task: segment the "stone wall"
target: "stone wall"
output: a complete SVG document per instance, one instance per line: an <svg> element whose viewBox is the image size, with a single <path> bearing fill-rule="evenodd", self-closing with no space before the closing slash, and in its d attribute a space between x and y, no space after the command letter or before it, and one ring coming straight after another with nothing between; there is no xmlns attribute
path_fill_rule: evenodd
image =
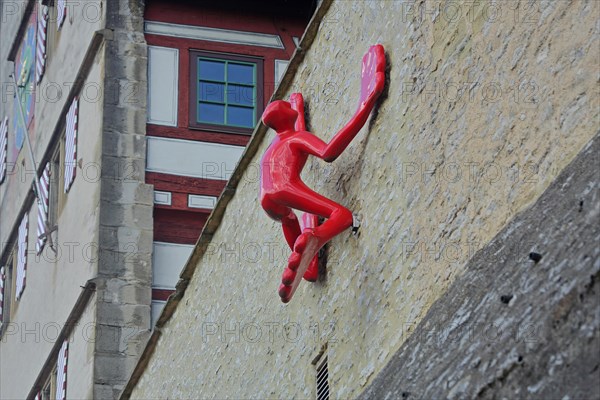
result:
<svg viewBox="0 0 600 400"><path fill-rule="evenodd" d="M600 399L600 291L597 286L600 276L600 189L598 175L600 168L600 139L598 135L548 189L534 205L519 215L469 261L463 273L434 305L383 371L359 398L366 399L400 398L405 399L446 398L450 399L481 398ZM531 252L539 253L541 260L532 259Z"/></svg>
<svg viewBox="0 0 600 400"><path fill-rule="evenodd" d="M144 183L146 148L145 134L146 114L147 63L146 44L143 32L143 3L121 0L107 2L107 28L112 30L112 39L107 41L104 54L106 62L104 93L119 94L105 98L104 104L102 146L102 161L99 262L97 283L97 317L95 359L94 398L116 398L123 388L142 350L150 328L150 314L152 271L151 267L153 187Z"/></svg>
<svg viewBox="0 0 600 400"><path fill-rule="evenodd" d="M326 273L315 285L304 281L289 305L280 304L276 291L288 253L278 225L267 218L258 204L258 161L274 134L256 135L245 157L250 158L218 228L206 246L197 249L192 259L195 272L182 298L174 298L165 310L176 309L160 329L160 338L149 353L148 363L132 394L132 398L191 397L239 398L314 397L315 371L312 362L326 344L332 398L356 398L382 370L416 326L465 269L468 261L519 213L532 205L597 132L598 113L597 78L598 42L597 27L598 3L591 1L527 3L453 2L455 8L443 7L437 2L337 1L329 8L284 97L295 91L303 92L307 101L310 129L326 141L347 122L358 100L360 60L370 44L383 43L389 60L388 87L372 119L342 156L332 164L312 159L304 172L307 183L317 191L349 207L363 221L357 236L344 232L328 246Z"/></svg>

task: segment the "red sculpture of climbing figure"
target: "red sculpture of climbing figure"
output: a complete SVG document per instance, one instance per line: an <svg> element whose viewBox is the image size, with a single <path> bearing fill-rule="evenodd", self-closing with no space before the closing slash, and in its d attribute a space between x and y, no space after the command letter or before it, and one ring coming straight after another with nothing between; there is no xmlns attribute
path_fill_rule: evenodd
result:
<svg viewBox="0 0 600 400"><path fill-rule="evenodd" d="M353 221L353 216L350 210L312 190L302 181L300 175L310 154L330 163L339 157L365 124L378 98L383 91L385 79L385 61L384 48L379 44L370 48L363 58L361 78L361 95L358 108L349 122L327 143L306 130L304 119L304 105L302 95L298 93L291 94L290 102L279 100L268 105L262 116L263 123L277 132L276 136L261 160L261 187L260 198L261 206L270 217L282 224L284 236L292 252L282 276L282 283L279 289L279 294L283 302L289 302L302 278L313 281L317 279L317 264L315 257L321 247L331 239L351 226ZM292 209L304 211L304 229L302 230L298 219ZM318 227L316 221L318 215L326 220Z"/></svg>

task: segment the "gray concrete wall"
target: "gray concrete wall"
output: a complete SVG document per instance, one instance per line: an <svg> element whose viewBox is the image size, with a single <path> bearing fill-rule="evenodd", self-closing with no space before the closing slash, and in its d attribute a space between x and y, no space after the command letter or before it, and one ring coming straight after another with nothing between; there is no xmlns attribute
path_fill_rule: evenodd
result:
<svg viewBox="0 0 600 400"><path fill-rule="evenodd" d="M67 390L67 399L100 399L94 396L93 389L93 381L95 372L93 360L95 355L94 351L97 339L96 316L95 297L92 297L84 312L81 316L75 328L71 333L69 339L69 352L67 376L68 377Z"/></svg>
<svg viewBox="0 0 600 400"><path fill-rule="evenodd" d="M49 26L46 70L42 82L36 86L35 132L30 135L34 151L34 158L39 164L46 152L58 121L58 116L65 105L71 88L74 84L78 71L94 32L104 26L104 7L99 0L88 1L86 8L79 2L68 7L69 15L60 31L56 32L56 23L53 9ZM18 29L27 1L5 1L1 7L4 13L0 25L2 40L0 59L1 67L2 96L0 108L2 115L9 115L9 152L14 139L13 123L19 116L14 114L13 102L14 86L8 75L14 70L13 63L7 61L8 53ZM0 203L4 212L0 234L0 242L7 242L11 226L16 224L17 215L22 205L33 178L33 169L23 146L16 160L9 157L9 162L15 163L15 170L7 175L7 181L0 186ZM86 81L82 101L90 104L101 103L104 96L113 94L103 92L99 78L95 77ZM83 159L85 163L98 163L99 159ZM12 220L5 220L11 215Z"/></svg>
<svg viewBox="0 0 600 400"><path fill-rule="evenodd" d="M69 192L63 195L63 206L57 222L58 229L54 236L57 255L47 245L41 254L37 256L35 248L37 229L37 205L33 204L29 216L29 226L26 288L11 317L11 321L4 334L0 346L2 354L0 377L4 382L19 382L19 385L3 385L2 396L9 398L22 398L29 392L54 342L55 327L63 327L86 281L96 276L98 257L98 225L100 201L99 179L93 179L82 169L78 169L76 178ZM79 126L78 158L84 159L87 166L89 162L99 164L101 147L101 130L102 102L90 102L80 101L80 116L86 123ZM99 63L90 73L90 79L96 82L101 79L102 67ZM92 369L92 362L84 356L85 363L76 366L78 370ZM90 387L91 381L78 380L72 382L72 386ZM22 335L28 330L35 333ZM93 349L93 335L90 344Z"/></svg>
<svg viewBox="0 0 600 400"><path fill-rule="evenodd" d="M10 236L13 228L21 222L20 210L29 206L29 226L26 288L21 299L14 307L10 323L5 329L0 344L0 398L25 398L31 389L56 339L57 333L62 329L86 281L97 275L100 203L100 181L99 176L102 147L102 116L104 107L101 88L104 72L103 56L99 55L93 61L80 93L77 157L81 164L77 169L75 181L67 194L63 193L62 175L55 178L60 180L59 193L58 229L53 236L58 253L54 254L47 245L41 255L36 254L35 246L37 233L37 204L26 203L34 173L25 145L14 160L9 150L9 161L17 164L0 188L0 238L3 250L16 238ZM49 24L47 69L42 81L36 88L35 130L31 135L35 160L39 163L58 143L59 136L52 138L56 127L63 124L62 112L95 30L102 29L104 16L100 2L88 2L88 14L84 14L81 4L70 7L69 16L58 34L54 21ZM72 334L74 343L70 350L68 393L80 398L89 396L92 385L94 340L93 317L95 313L92 307ZM4 85L2 95L7 97L0 105L0 115L9 114L9 148L15 139L12 88L7 77L14 65L6 62L8 47L12 44L21 15L4 13L1 18L0 73ZM23 10L26 2L5 2L0 6L5 11L14 4ZM99 15L94 18L90 6L94 6Z"/></svg>
<svg viewBox="0 0 600 400"><path fill-rule="evenodd" d="M59 256L46 249L40 257L34 258L37 206L33 204L30 214L29 254L26 290L11 321L21 330L40 325L39 332L22 339L20 330L6 332L1 343L0 382L15 382L14 386L1 384L0 398L23 398L30 390L55 341L50 337L56 326L62 327L86 281L95 277L97 291L71 335L67 392L69 398L112 398L117 396L134 365L150 326L152 223L152 188L144 183L145 157L146 49L143 33L143 2L113 1L69 3L65 25L57 32L52 8L48 37L48 59L42 84L37 87L38 100L35 113L36 131L32 136L35 158L39 162L56 142L50 142L56 126L95 32L104 28L109 29L80 91L78 158L81 162L72 189L59 200L58 231L55 235ZM2 211L0 223L0 239L6 243L13 228L20 220L18 213L23 206L34 174L23 148L16 161L17 168L0 188ZM15 2L17 9L10 8L2 15L0 56L4 61L27 2ZM12 97L0 107L0 111L8 113L12 123ZM13 66L2 61L1 71L3 78Z"/></svg>
<svg viewBox="0 0 600 400"><path fill-rule="evenodd" d="M14 84L9 76L14 70L13 63L8 61L9 53L14 38L19 28L20 23L26 10L26 1L18 1L13 3L3 2L0 6L0 35L2 39L0 47L0 80L1 84L0 117L8 116L11 127L18 116L13 113ZM26 191L30 183L26 184L21 176L26 170L19 166L24 160L24 152L20 152L18 159L8 160L16 166L9 169L7 179L0 187L0 205L2 210L7 210L0 217L0 243L6 243L13 227L16 223L18 213L26 195ZM14 144L14 134L9 136L9 150ZM33 169L30 165L29 170Z"/></svg>
<svg viewBox="0 0 600 400"><path fill-rule="evenodd" d="M600 399L600 290L598 286L600 278L600 157L600 135L596 137L535 203L519 215L469 261L464 272L431 308L419 326L397 333L409 337L385 368L359 399L506 398L558 399ZM536 252L543 257L537 263L529 257L529 252Z"/></svg>

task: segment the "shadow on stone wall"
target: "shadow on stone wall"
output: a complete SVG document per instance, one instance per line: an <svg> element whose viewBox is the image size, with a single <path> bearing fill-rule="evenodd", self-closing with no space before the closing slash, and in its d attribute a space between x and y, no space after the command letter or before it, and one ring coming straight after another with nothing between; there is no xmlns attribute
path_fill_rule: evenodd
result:
<svg viewBox="0 0 600 400"><path fill-rule="evenodd" d="M464 273L431 308L426 316L384 369L361 396L361 399L478 398L600 399L600 292L599 288L600 272L600 193L598 180L600 145L600 136L596 136L581 153L561 174L533 206L520 214L487 245L470 260Z"/></svg>

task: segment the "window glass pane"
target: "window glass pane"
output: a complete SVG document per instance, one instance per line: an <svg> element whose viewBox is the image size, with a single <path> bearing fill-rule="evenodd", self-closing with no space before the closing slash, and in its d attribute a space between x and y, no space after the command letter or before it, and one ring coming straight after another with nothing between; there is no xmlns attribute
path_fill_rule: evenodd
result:
<svg viewBox="0 0 600 400"><path fill-rule="evenodd" d="M198 122L224 124L224 114L225 106L223 105L207 103L198 103Z"/></svg>
<svg viewBox="0 0 600 400"><path fill-rule="evenodd" d="M212 60L200 59L198 61L198 78L206 80L225 81L225 62Z"/></svg>
<svg viewBox="0 0 600 400"><path fill-rule="evenodd" d="M196 107L196 121L190 121L191 124L211 124L247 128L253 128L257 119L257 95L262 88L257 87L258 77L263 72L258 70L258 65L250 60L246 61L240 55L240 60L231 59L224 55L222 59L206 54L197 53L192 60L197 63L197 74L195 88L193 81L190 93L191 107Z"/></svg>
<svg viewBox="0 0 600 400"><path fill-rule="evenodd" d="M254 108L249 108L232 106L228 106L228 120L227 118L228 124L246 127L254 127L253 115L254 116Z"/></svg>
<svg viewBox="0 0 600 400"><path fill-rule="evenodd" d="M198 89L199 93L198 97L200 101L210 101L224 103L224 90L225 86L224 84L220 84L208 82L199 82Z"/></svg>
<svg viewBox="0 0 600 400"><path fill-rule="evenodd" d="M227 102L241 105L254 106L254 87L245 86L229 84L227 90Z"/></svg>
<svg viewBox="0 0 600 400"><path fill-rule="evenodd" d="M250 84L250 85L254 84L254 65L240 64L229 62L227 67L228 69L227 73L228 81L236 83Z"/></svg>

